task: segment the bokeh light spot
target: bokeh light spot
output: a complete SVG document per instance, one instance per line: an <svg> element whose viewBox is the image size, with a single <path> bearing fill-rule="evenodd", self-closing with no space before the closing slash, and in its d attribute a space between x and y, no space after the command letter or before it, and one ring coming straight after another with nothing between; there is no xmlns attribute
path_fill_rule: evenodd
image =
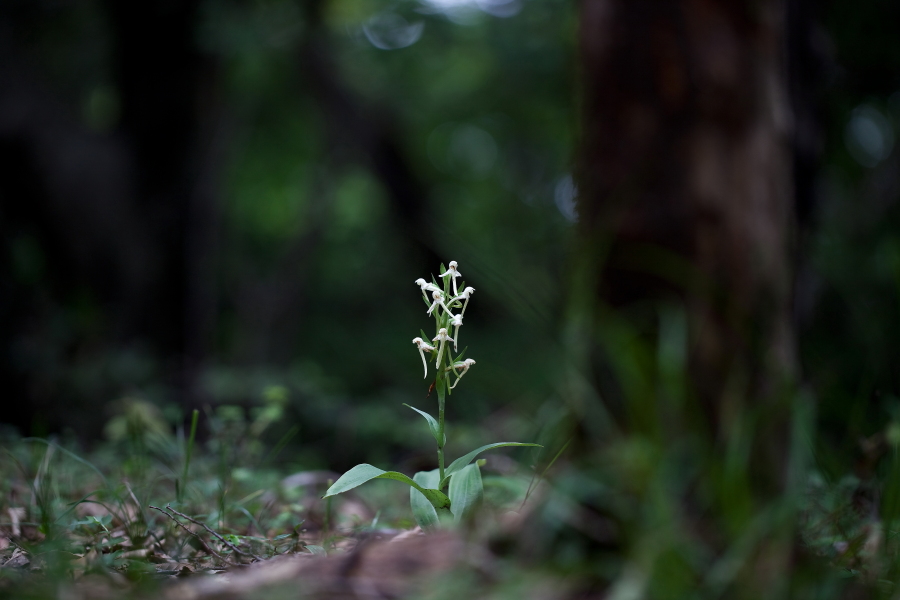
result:
<svg viewBox="0 0 900 600"><path fill-rule="evenodd" d="M576 202L577 194L577 188L571 175L565 175L558 180L554 190L554 203L559 211L567 221L574 223L578 221L577 206Z"/></svg>
<svg viewBox="0 0 900 600"><path fill-rule="evenodd" d="M393 50L408 47L416 43L421 37L424 30L424 21L409 22L401 15L391 12L383 12L375 15L368 20L363 27L363 32L370 43L378 49L387 50Z"/></svg>
<svg viewBox="0 0 900 600"><path fill-rule="evenodd" d="M861 105L854 109L845 130L845 142L848 150L856 161L867 168L873 168L889 156L893 148L895 138L891 123L878 109L870 105Z"/></svg>
<svg viewBox="0 0 900 600"><path fill-rule="evenodd" d="M498 153L497 145L492 135L483 129L470 125L462 125L453 133L448 151L448 158L451 165L457 173L471 178L480 179L486 176L494 167Z"/></svg>

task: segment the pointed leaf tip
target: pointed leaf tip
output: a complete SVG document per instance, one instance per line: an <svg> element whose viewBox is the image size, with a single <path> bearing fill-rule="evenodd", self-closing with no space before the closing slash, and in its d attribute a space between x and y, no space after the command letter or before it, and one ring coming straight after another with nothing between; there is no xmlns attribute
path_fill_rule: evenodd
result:
<svg viewBox="0 0 900 600"><path fill-rule="evenodd" d="M439 438L440 435L439 430L440 429L437 420L432 417L429 413L425 412L405 403L403 405L408 407L415 411L421 415L425 418L428 424L429 429L436 442L440 443Z"/></svg>
<svg viewBox="0 0 900 600"><path fill-rule="evenodd" d="M501 442L482 446L455 460L445 471L445 477L441 482L439 487L442 489L452 475L465 467L479 454L485 451L497 448L513 446L536 447L544 447L539 444L533 443Z"/></svg>

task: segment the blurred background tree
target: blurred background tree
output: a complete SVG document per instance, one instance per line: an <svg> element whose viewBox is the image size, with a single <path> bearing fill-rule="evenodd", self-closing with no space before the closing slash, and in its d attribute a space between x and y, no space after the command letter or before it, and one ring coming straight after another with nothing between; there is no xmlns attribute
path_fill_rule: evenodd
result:
<svg viewBox="0 0 900 600"><path fill-rule="evenodd" d="M796 512L806 475L803 459L809 428L808 408L794 390L796 361L791 313L792 246L795 221L792 190L790 102L787 83L785 6L783 2L658 2L587 0L581 3L580 32L584 95L579 194L580 272L588 281L575 302L583 366L610 417L605 428L591 412L592 398L570 400L579 417L578 473L598 487L586 494L584 484L568 484L590 517L568 522L589 545L577 555L626 557L619 571L595 569L591 574L600 589L632 597L685 597L694 588L728 590L729 597L765 597L793 576ZM550 518L537 527L559 532L552 545L565 549L573 535ZM731 574L716 582L719 557L740 552ZM572 470L562 471L560 481L573 480Z"/></svg>

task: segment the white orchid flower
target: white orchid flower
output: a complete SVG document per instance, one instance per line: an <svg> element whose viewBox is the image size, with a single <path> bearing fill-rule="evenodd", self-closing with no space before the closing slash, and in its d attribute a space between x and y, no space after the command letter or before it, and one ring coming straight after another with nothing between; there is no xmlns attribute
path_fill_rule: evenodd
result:
<svg viewBox="0 0 900 600"><path fill-rule="evenodd" d="M438 287L432 283L427 282L424 278L418 278L415 282L426 296L428 291L435 292L442 292L441 288Z"/></svg>
<svg viewBox="0 0 900 600"><path fill-rule="evenodd" d="M449 265L446 272L439 275L442 278L448 276L452 276L452 284L454 296L458 293L457 288L456 278L461 277L461 274L458 270L458 263L455 261L450 261Z"/></svg>
<svg viewBox="0 0 900 600"><path fill-rule="evenodd" d="M450 311L445 304L443 300L443 293L439 291L433 291L432 296L434 300L431 306L427 311L427 315L431 315L435 308L439 305L444 308L447 313L450 313Z"/></svg>
<svg viewBox="0 0 900 600"><path fill-rule="evenodd" d="M463 361L459 361L454 363L449 367L444 370L448 371L452 369L457 376L457 381L450 387L451 391L457 385L459 381L462 377L469 369L472 365L476 364L476 361L470 358ZM462 369L462 373L458 372L458 369Z"/></svg>
<svg viewBox="0 0 900 600"><path fill-rule="evenodd" d="M454 336L454 351L458 352L458 344L459 328L464 323L462 322L463 316L462 314L454 315L451 314L450 324L455 327Z"/></svg>
<svg viewBox="0 0 900 600"><path fill-rule="evenodd" d="M435 350L435 347L428 344L422 338L416 337L412 341L417 347L420 353L422 359L424 370L424 377L422 378L427 378L427 362L423 352L430 352Z"/></svg>
<svg viewBox="0 0 900 600"><path fill-rule="evenodd" d="M471 296L475 291L475 289L471 287L466 287L461 293L453 298L449 303L450 304L456 301L461 299L465 300L460 315L463 315L468 301Z"/></svg>
<svg viewBox="0 0 900 600"><path fill-rule="evenodd" d="M444 349L445 342L450 341L454 341L454 339L449 336L446 328L440 328L438 333L436 337L432 341L436 342L440 342L436 363L439 369L441 364L441 360Z"/></svg>

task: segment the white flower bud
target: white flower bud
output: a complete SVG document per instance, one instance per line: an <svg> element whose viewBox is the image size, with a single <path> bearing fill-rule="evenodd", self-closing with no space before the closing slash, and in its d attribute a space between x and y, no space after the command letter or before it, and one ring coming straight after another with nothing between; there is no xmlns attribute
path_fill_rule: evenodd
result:
<svg viewBox="0 0 900 600"><path fill-rule="evenodd" d="M430 345L419 337L415 337L412 341L417 347L420 353L422 359L424 370L424 377L422 378L427 378L427 362L423 353L427 351L430 352L436 349L435 347Z"/></svg>
<svg viewBox="0 0 900 600"><path fill-rule="evenodd" d="M477 363L476 361L470 358L463 361L458 361L454 363L451 366L446 368L447 371L452 370L457 375L457 379L455 383L449 388L451 389L455 388L462 376L468 371L470 367ZM462 373L457 371L462 368Z"/></svg>
<svg viewBox="0 0 900 600"><path fill-rule="evenodd" d="M429 291L433 291L442 292L442 290L438 287L432 283L427 282L424 278L419 278L414 282L419 286L423 293L427 293Z"/></svg>
<svg viewBox="0 0 900 600"><path fill-rule="evenodd" d="M431 315L434 310L438 306L444 307L445 312L450 313L450 311L444 303L443 300L443 293L439 291L433 291L432 296L434 301L430 307L425 314Z"/></svg>
<svg viewBox="0 0 900 600"><path fill-rule="evenodd" d="M452 276L452 281L453 291L454 295L458 293L457 290L456 278L461 277L461 274L458 270L458 263L455 261L450 261L449 265L446 272L439 275L442 278L448 276Z"/></svg>

